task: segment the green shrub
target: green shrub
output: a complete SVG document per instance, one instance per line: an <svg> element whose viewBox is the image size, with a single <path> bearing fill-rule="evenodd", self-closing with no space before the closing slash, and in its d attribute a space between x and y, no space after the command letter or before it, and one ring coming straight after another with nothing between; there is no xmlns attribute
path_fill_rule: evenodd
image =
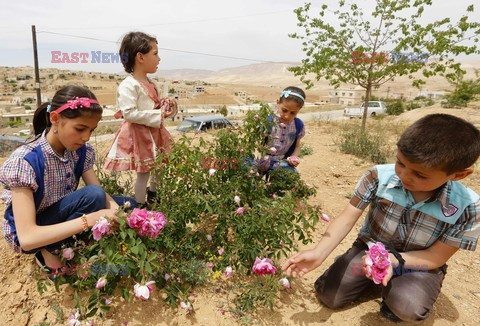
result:
<svg viewBox="0 0 480 326"><path fill-rule="evenodd" d="M385 138L377 134L366 132L362 132L360 128L356 127L348 126L342 131L339 147L341 152L354 155L361 158L367 159L376 164L385 164L389 155L389 151L386 147Z"/></svg>
<svg viewBox="0 0 480 326"><path fill-rule="evenodd" d="M252 276L252 267L256 257L268 257L277 262L297 247L297 240L304 244L311 243L320 212L319 206L308 205L307 199L317 191L302 181L298 175L287 171L273 171L268 181L257 171L239 164L243 158L252 157L258 151L262 158L267 151L264 141L271 126L268 117L273 112L264 104L258 112L248 112L242 128L230 128L219 131L211 144L202 139L194 139L183 137L173 144L169 153L158 156L152 175L157 180L159 192L156 203L150 207L164 214L168 222L160 235L154 239L140 236L127 223L125 218L120 218L118 230L98 241L94 241L90 232L87 238L78 239L74 246L75 256L68 264L91 264L128 265L128 275L107 275L107 285L101 289L94 288L99 277L88 274L82 278L77 275L61 275L55 280L57 288L60 284L68 283L79 291L89 291L90 295L86 301L75 292L75 305L84 319L108 308L101 299L106 295L111 295L118 289L126 300L131 299L134 284L155 280L157 288L165 293L165 301L177 308L181 300L188 300L190 288L202 284L211 284L216 287L231 284L236 306L232 311L249 312L259 305L272 306L276 299L281 273L277 263L277 274L268 276ZM100 182L113 193L125 191L119 177L101 172ZM204 158L227 159L229 164L222 164L210 173L210 166L205 166ZM233 268L234 274L227 279L224 273L227 266ZM38 289L44 292L45 282L39 281ZM235 202L235 196L239 196L239 202ZM261 118L255 119L256 113Z"/></svg>
<svg viewBox="0 0 480 326"><path fill-rule="evenodd" d="M404 105L402 100L398 99L393 101L392 100L389 104L388 102L386 112L388 115L399 115L404 112Z"/></svg>
<svg viewBox="0 0 480 326"><path fill-rule="evenodd" d="M406 104L406 110L408 111L419 108L422 106L418 103L413 101L411 101Z"/></svg>
<svg viewBox="0 0 480 326"><path fill-rule="evenodd" d="M303 156L310 155L313 153L313 148L307 145L301 144L301 148L300 150L299 157L302 158Z"/></svg>

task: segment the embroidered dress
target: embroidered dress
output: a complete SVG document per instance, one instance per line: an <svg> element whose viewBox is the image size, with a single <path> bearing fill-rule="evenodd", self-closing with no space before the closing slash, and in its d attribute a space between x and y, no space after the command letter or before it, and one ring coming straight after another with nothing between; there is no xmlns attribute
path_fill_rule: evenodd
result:
<svg viewBox="0 0 480 326"><path fill-rule="evenodd" d="M164 126L162 111L167 110L169 106L167 102L163 99L159 99L157 90L152 82L144 83L140 82L129 76L119 85L117 96L117 104L125 120L120 126L115 136L114 141L105 161L104 168L112 170L134 170L138 172L149 172L154 164L157 153L162 152L167 152L170 150L171 136Z"/></svg>
<svg viewBox="0 0 480 326"><path fill-rule="evenodd" d="M287 124L280 124L280 123L277 117L275 117L276 125L272 127L271 138L268 144L268 147L275 147L276 151L275 155L269 154L272 158L272 161L281 161L290 148L294 143L297 138L297 132L296 128L295 121L293 120ZM298 139L304 138L305 132L305 128L304 125L302 129L298 135Z"/></svg>

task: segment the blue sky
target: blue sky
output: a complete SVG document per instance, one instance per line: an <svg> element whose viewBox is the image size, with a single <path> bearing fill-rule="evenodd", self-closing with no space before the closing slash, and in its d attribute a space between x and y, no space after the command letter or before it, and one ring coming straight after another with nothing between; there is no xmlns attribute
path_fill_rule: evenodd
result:
<svg viewBox="0 0 480 326"><path fill-rule="evenodd" d="M0 14L0 66L16 66L33 65L31 25L36 24L40 67L44 68L48 67L64 69L109 72L119 72L123 70L119 63L88 63L82 64L52 63L52 51L59 51L69 53L98 51L115 53L118 49L118 42L127 31L140 30L156 37L161 48L252 59L260 61L252 61L160 50L161 61L159 69L202 69L215 70L265 61L290 61L299 62L303 57L300 40L290 39L287 34L298 31L297 20L293 10L302 5L305 1L291 0L203 0L160 0L124 1L85 0L81 1L24 0L3 2ZM442 0L433 0L434 5L424 15L427 20L448 16L456 19L470 3L478 3L478 0L457 0L453 2ZM315 0L311 6L317 9L323 2L333 6L337 1L330 0L320 1ZM61 33L71 35L95 38L103 41L82 39L69 36L50 34L45 32ZM473 16L480 21L480 3ZM374 3L370 0L365 1L356 1L356 3ZM316 14L318 9L311 12Z"/></svg>

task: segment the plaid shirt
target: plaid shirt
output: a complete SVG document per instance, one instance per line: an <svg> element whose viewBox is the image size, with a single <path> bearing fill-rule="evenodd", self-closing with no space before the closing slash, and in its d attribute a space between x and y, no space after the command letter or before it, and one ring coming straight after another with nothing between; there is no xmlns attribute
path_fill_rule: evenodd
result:
<svg viewBox="0 0 480 326"><path fill-rule="evenodd" d="M278 117L274 116L274 121L276 121L276 126L272 127L271 138L268 144L268 147L275 147L277 151L275 155L271 155L274 161L281 161L287 152L294 142L296 138L296 130L295 121L293 120L289 123L284 125L286 126L281 128ZM299 132L298 139L304 138L305 133L305 125L300 133Z"/></svg>
<svg viewBox="0 0 480 326"><path fill-rule="evenodd" d="M363 210L371 203L371 206L359 235L364 242L373 241L381 241L389 244L400 251L422 250L431 246L435 241L439 240L448 245L462 249L475 250L480 231L480 222L477 216L480 210L480 201L478 195L458 182L449 181L437 190L434 196L416 204L410 192L404 189L400 180L395 174L394 164L376 166L364 174L357 185L350 203L354 206Z"/></svg>
<svg viewBox="0 0 480 326"><path fill-rule="evenodd" d="M4 201L6 208L10 205L12 196L11 189L18 188L28 188L35 192L38 188L35 173L32 166L23 158L36 147L40 145L44 155L45 168L44 173L44 191L45 195L37 211L37 214L41 212L67 195L75 191L78 186L78 182L75 177L74 170L75 163L79 158L76 151L70 151L66 150L63 157L59 156L55 153L46 139L44 132L39 138L16 149L0 168L0 182L4 188L4 192L0 198ZM87 143L86 157L83 171L85 172L93 168L95 157L95 152L91 144ZM20 249L13 239L13 235L8 221L4 220L2 228L5 238L15 251L19 251Z"/></svg>

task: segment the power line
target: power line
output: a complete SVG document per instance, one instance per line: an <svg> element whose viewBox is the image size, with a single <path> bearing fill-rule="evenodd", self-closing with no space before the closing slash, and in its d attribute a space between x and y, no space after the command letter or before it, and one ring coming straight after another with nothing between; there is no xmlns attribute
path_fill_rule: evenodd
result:
<svg viewBox="0 0 480 326"><path fill-rule="evenodd" d="M163 50L167 51L184 53L191 54L207 56L213 57L217 57L231 59L249 61L267 63L272 63L273 61L255 59L239 57L222 55L207 53L191 51L174 49L158 47L159 50ZM61 33L46 31L38 31L37 34L41 33L59 35L69 37L84 39L110 43L119 44L119 41L113 41L84 36Z"/></svg>
<svg viewBox="0 0 480 326"><path fill-rule="evenodd" d="M267 12L236 16L216 18L210 18L186 21L169 22L143 25L131 26L132 25L127 26L123 25L124 26L101 26L95 27L87 26L89 27L84 26L78 27L50 27L46 26L45 28L52 30L57 29L65 30L80 29L84 30L89 29L94 29L98 30L100 29L123 28L130 28L128 29L136 28L149 27L162 26L184 24L195 23L217 21L222 21L236 19L240 19L260 16L271 15L288 12L292 14L293 10L283 10L281 11Z"/></svg>

